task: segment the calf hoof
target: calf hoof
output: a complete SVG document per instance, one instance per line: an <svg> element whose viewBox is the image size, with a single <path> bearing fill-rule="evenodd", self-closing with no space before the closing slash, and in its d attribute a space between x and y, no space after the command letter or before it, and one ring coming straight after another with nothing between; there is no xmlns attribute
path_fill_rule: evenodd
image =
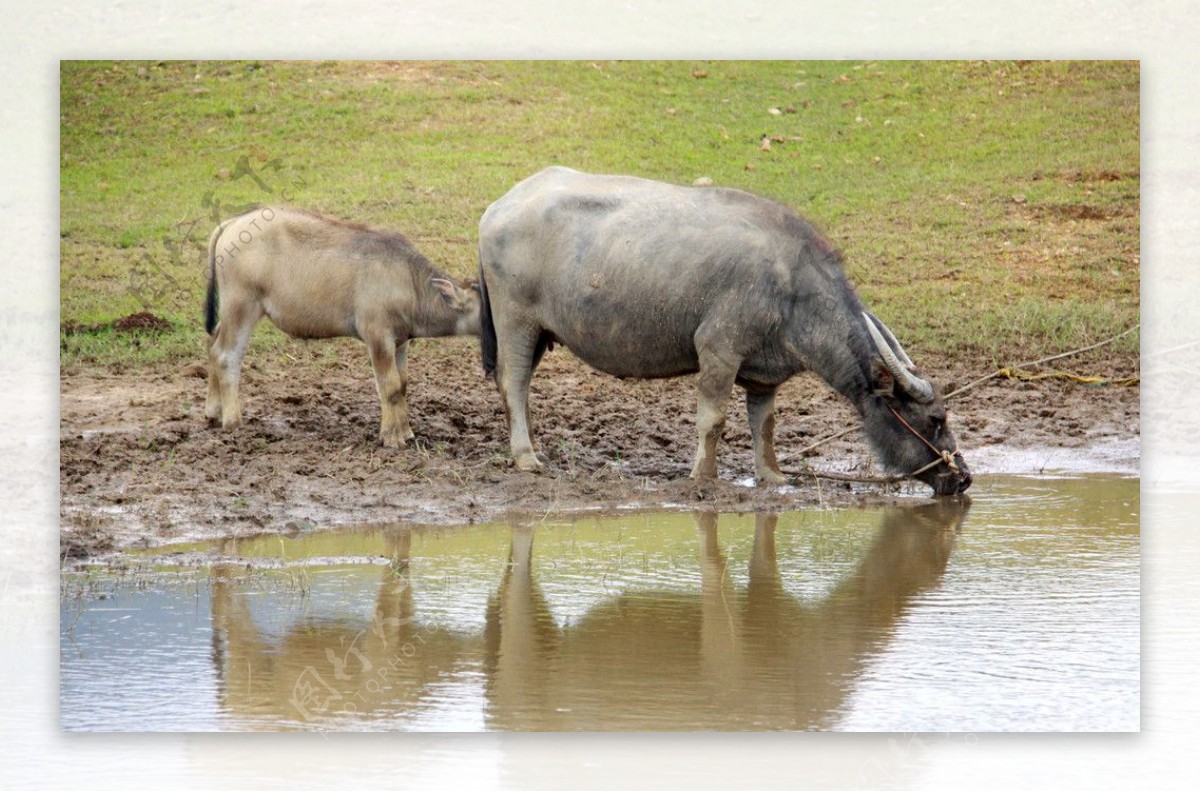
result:
<svg viewBox="0 0 1200 792"><path fill-rule="evenodd" d="M392 433L393 434L380 435L379 441L384 448L401 449L406 446L410 438L406 438L401 435Z"/></svg>

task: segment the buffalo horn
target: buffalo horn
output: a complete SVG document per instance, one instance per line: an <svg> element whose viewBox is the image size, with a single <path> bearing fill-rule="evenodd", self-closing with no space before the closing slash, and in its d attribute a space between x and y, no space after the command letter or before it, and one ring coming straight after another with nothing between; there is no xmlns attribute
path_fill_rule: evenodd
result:
<svg viewBox="0 0 1200 792"><path fill-rule="evenodd" d="M874 323L882 332L892 349L895 350L901 362L907 367L911 369L914 365L913 361L906 353L902 346L884 322L874 315L869 313L870 323Z"/></svg>
<svg viewBox="0 0 1200 792"><path fill-rule="evenodd" d="M897 357L896 353L880 331L881 326L888 337L895 339L884 323L864 313L863 317L868 330L886 367L903 390L919 402L930 402L933 398L933 389L930 383L912 373L906 365ZM897 342L896 348L910 366L911 361ZM874 322L879 321L879 328Z"/></svg>

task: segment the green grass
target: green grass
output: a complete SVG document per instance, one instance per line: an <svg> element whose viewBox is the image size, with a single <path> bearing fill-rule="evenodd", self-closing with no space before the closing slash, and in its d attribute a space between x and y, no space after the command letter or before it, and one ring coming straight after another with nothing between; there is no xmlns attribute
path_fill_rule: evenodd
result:
<svg viewBox="0 0 1200 792"><path fill-rule="evenodd" d="M128 367L199 359L204 343L201 312L206 238L218 219L249 203L277 200L403 231L433 260L458 277L474 272L477 221L484 208L519 180L550 163L690 183L701 176L778 199L807 215L843 250L851 280L912 350L980 362L1032 357L1086 345L1139 321L1139 68L1128 62L425 62L64 62L61 69L61 315L64 326L105 322L145 310L170 319L175 330L137 342L113 332L62 333L61 367ZM284 345L279 334L259 332L256 345ZM1136 359L1136 333L1117 350Z"/></svg>

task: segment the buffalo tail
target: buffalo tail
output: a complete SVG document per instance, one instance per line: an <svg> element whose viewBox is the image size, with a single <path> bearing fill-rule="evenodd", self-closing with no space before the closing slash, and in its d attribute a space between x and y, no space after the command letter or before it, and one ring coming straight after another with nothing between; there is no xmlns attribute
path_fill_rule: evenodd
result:
<svg viewBox="0 0 1200 792"><path fill-rule="evenodd" d="M480 343L482 364L485 375L494 379L497 363L497 339L487 286L483 271L481 266L479 276L479 282L481 298L480 323L481 327Z"/></svg>

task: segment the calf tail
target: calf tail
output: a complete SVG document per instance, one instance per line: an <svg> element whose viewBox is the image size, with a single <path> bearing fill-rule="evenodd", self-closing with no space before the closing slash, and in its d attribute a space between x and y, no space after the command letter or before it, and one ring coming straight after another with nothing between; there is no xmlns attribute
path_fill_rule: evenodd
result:
<svg viewBox="0 0 1200 792"><path fill-rule="evenodd" d="M215 253L218 240L226 224L222 223L215 229L210 238L208 252L209 274L205 303L205 329L210 336L214 334L218 320L219 294L216 273L216 257Z"/></svg>
<svg viewBox="0 0 1200 792"><path fill-rule="evenodd" d="M479 281L481 300L480 320L481 330L480 340L482 364L485 375L494 379L497 365L497 339L487 286L482 266L480 266Z"/></svg>

